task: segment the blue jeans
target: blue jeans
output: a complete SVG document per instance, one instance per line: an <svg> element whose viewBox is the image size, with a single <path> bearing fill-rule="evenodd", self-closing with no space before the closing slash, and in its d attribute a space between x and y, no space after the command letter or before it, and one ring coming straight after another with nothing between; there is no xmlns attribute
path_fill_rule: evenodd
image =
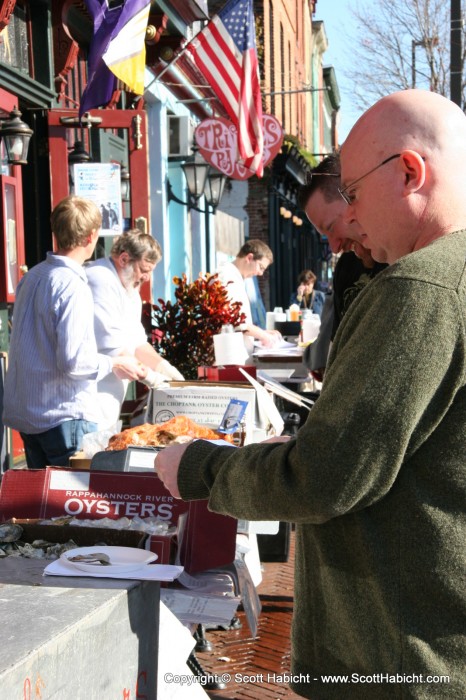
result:
<svg viewBox="0 0 466 700"><path fill-rule="evenodd" d="M27 465L29 469L42 469L48 466L56 466L69 467L69 457L81 449L83 435L89 433L97 431L97 423L78 419L76 420L68 420L49 430L38 434L30 434L20 433L25 449Z"/></svg>

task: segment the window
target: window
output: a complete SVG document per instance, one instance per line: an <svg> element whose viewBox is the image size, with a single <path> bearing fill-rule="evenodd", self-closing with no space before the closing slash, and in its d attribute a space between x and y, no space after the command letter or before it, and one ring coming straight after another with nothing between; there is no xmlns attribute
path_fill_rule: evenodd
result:
<svg viewBox="0 0 466 700"><path fill-rule="evenodd" d="M0 267L0 302L13 302L17 286L24 268L24 249L21 182L14 177L3 175L0 179L0 229L3 233L2 242L3 263Z"/></svg>
<svg viewBox="0 0 466 700"><path fill-rule="evenodd" d="M26 8L17 3L11 16L9 22L0 33L0 63L2 62L17 70L29 75L30 71L29 58L29 37Z"/></svg>

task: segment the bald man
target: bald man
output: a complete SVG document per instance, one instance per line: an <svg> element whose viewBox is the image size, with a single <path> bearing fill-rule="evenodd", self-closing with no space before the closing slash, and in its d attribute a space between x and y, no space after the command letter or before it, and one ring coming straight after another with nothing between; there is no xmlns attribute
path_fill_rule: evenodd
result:
<svg viewBox="0 0 466 700"><path fill-rule="evenodd" d="M296 521L296 564L291 684L296 693L314 700L465 699L466 619L466 456L466 116L451 102L435 93L407 90L383 98L357 121L342 149L342 194L347 204L346 219L361 226L363 244L377 261L391 263L352 302L335 337L322 393L296 437L288 441L256 444L234 450L201 441L165 449L156 459L157 471L174 496L190 500L208 497L211 510L247 519Z"/></svg>

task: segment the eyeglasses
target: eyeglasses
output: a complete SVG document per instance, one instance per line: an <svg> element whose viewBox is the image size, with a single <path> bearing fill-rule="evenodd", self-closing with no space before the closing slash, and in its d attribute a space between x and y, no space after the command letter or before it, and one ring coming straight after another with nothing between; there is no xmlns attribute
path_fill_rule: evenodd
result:
<svg viewBox="0 0 466 700"><path fill-rule="evenodd" d="M150 275L153 271L155 267L155 264L147 261L143 259L140 260L132 259L133 264L137 266L139 270L139 272L143 275Z"/></svg>
<svg viewBox="0 0 466 700"><path fill-rule="evenodd" d="M261 261L257 260L256 261L257 267L259 271L259 272L263 274L266 270L267 269L267 265L264 265Z"/></svg>
<svg viewBox="0 0 466 700"><path fill-rule="evenodd" d="M378 169L392 160L399 158L401 154L397 153L387 158L380 163L369 171L349 184L344 188L338 188L339 193L347 204L349 205L353 204L354 200L354 193L347 192L357 183Z"/></svg>

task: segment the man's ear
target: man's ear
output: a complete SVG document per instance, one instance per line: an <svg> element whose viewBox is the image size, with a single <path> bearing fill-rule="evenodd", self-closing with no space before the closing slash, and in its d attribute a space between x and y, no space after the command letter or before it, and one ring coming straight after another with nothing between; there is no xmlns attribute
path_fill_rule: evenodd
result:
<svg viewBox="0 0 466 700"><path fill-rule="evenodd" d="M118 257L118 261L121 267L125 267L129 264L130 260L130 258L129 254L125 251L122 251Z"/></svg>
<svg viewBox="0 0 466 700"><path fill-rule="evenodd" d="M425 159L415 151L411 150L403 150L400 156L405 175L405 187L409 193L415 192L424 185L426 178L426 170Z"/></svg>
<svg viewBox="0 0 466 700"><path fill-rule="evenodd" d="M87 241L87 245L90 245L95 244L99 236L100 229L92 229L89 234Z"/></svg>

